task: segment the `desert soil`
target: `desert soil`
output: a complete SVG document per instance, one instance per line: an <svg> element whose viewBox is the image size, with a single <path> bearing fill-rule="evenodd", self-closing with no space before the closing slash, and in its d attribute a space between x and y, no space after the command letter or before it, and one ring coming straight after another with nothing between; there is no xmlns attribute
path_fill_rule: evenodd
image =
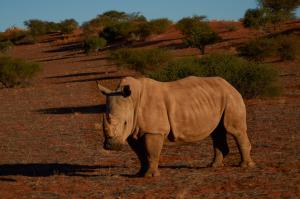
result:
<svg viewBox="0 0 300 199"><path fill-rule="evenodd" d="M80 49L76 42L66 44L50 40L34 45L17 46L10 52L12 56L38 62L43 66L43 70L29 88L0 89L0 198L157 198L273 198L300 198L300 61L287 62L273 61L274 66L280 70L280 80L283 86L283 92L281 97L246 100L247 110L248 133L252 144L252 155L257 164L257 168L247 169L238 167L240 159L236 145L232 137L229 137L230 153L225 161L225 167L221 168L208 167L213 157L212 141L208 138L200 142L176 146L165 146L160 159L161 176L154 178L137 178L133 176L138 169L137 158L127 145L123 151L117 152L107 151L102 148L103 138L101 126L101 114L103 110L104 97L97 90L95 80L101 80L104 85L114 89L120 78L127 75L138 75L131 71L120 69L107 58L107 51L87 56ZM179 56L198 53L196 49L180 49L180 42L176 37L177 33L173 31L165 35L153 37L146 45L151 46L162 45L172 48L174 53ZM208 48L208 52L220 49L233 50L234 43L252 34L245 34L243 29L237 29L234 34L225 32L221 34L228 39L221 43Z"/></svg>

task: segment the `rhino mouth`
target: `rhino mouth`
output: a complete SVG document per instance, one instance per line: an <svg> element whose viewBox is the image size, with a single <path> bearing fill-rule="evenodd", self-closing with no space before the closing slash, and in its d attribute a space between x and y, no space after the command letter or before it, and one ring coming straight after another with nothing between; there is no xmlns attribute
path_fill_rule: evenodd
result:
<svg viewBox="0 0 300 199"><path fill-rule="evenodd" d="M109 150L120 151L123 147L123 145L119 143L114 141L115 140L109 139L105 139L104 144L104 149Z"/></svg>

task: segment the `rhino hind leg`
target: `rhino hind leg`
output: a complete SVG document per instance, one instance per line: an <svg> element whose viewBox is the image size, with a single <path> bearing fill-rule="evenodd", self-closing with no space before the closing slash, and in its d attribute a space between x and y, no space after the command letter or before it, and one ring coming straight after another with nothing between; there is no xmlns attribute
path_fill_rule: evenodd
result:
<svg viewBox="0 0 300 199"><path fill-rule="evenodd" d="M238 145L241 156L242 161L241 162L240 166L243 167L255 167L255 164L250 155L251 147L251 145L248 137L246 132L247 131L238 133L235 135L234 136Z"/></svg>
<svg viewBox="0 0 300 199"><path fill-rule="evenodd" d="M220 122L220 123L218 126L211 135L213 141L214 155L214 159L212 164L210 165L213 167L220 167L224 166L223 161L224 157L229 153L229 149L227 141L226 131L224 127L222 122Z"/></svg>
<svg viewBox="0 0 300 199"><path fill-rule="evenodd" d="M251 145L247 134L246 117L246 109L241 109L244 111L238 110L234 105L232 109L230 109L230 107L225 110L224 119L224 126L227 132L234 136L235 139L237 143L241 157L241 162L240 166L243 167L255 167L255 164L251 157L250 153L251 149Z"/></svg>

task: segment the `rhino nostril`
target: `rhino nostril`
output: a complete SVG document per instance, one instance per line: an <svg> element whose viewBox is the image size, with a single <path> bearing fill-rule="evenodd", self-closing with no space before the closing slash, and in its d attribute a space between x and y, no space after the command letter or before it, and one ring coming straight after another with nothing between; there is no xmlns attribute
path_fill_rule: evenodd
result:
<svg viewBox="0 0 300 199"><path fill-rule="evenodd" d="M112 144L108 142L107 141L104 145L104 148L107 149L111 149L112 148Z"/></svg>
<svg viewBox="0 0 300 199"><path fill-rule="evenodd" d="M105 137L107 140L107 142L110 142L110 139L111 141L113 137L109 135L106 135Z"/></svg>

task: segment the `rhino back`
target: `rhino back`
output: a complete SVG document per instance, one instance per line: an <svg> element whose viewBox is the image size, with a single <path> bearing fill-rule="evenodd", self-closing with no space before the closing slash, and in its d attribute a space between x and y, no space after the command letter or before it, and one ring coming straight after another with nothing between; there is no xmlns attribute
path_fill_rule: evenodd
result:
<svg viewBox="0 0 300 199"><path fill-rule="evenodd" d="M206 137L216 128L219 123L226 105L226 97L228 88L224 87L224 82L219 78L208 78L191 77L184 79L176 84L176 82L169 84L168 88L169 92L167 99L168 113L172 136L171 136L174 140L193 141L200 140Z"/></svg>
<svg viewBox="0 0 300 199"><path fill-rule="evenodd" d="M227 82L224 79L216 77L193 77L191 76L177 81L164 83L145 78L143 81L143 88L141 101L141 105L139 113L139 124L144 131L152 133L158 133L167 135L170 133L173 140L192 141L200 140L206 137L216 128L219 123L226 105L226 101L229 95L231 99L241 101L242 99L239 93ZM241 104L240 102L236 104Z"/></svg>

